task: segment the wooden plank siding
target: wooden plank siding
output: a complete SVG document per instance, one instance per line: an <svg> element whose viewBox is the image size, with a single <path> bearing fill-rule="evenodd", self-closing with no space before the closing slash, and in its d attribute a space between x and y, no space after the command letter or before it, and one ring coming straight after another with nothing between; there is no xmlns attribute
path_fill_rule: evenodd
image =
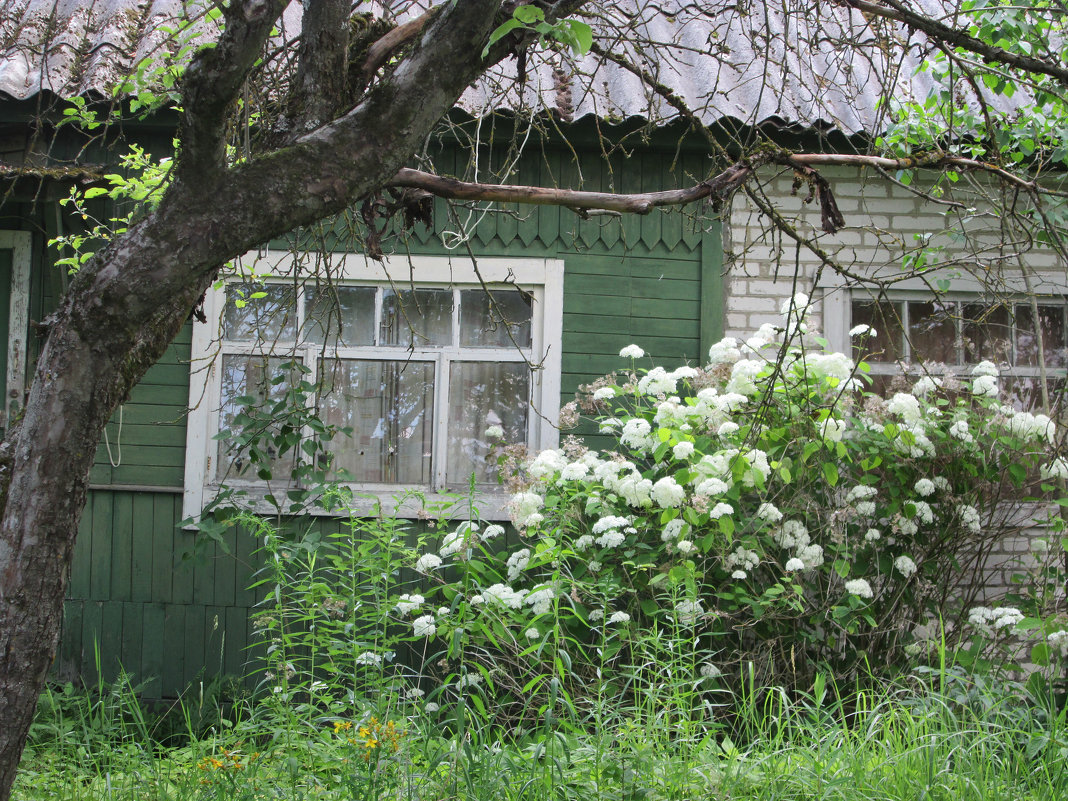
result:
<svg viewBox="0 0 1068 801"><path fill-rule="evenodd" d="M260 594L248 589L256 559L251 537L230 535L230 555L211 544L197 559L183 558L194 546L192 535L180 528L191 327L187 325L111 420L91 471L91 490L74 553L62 643L55 668L56 677L94 682L99 676L110 681L124 668L149 697L175 697L192 683L219 673L241 674L250 660L248 613ZM571 399L578 386L624 365L617 355L621 348L635 342L661 364L699 363L714 333L722 331L721 245L717 222L710 218L698 223L675 211L655 212L643 218L598 216L585 220L568 210L545 206L485 214L469 233L468 245L477 256L559 258L565 262L562 403ZM576 164L568 152L546 149L521 160L514 180L621 191L638 191L687 184L702 177L702 157L663 151L626 159L615 153L608 168L592 153ZM408 232L396 249L414 254L443 254L440 236L468 218L468 210L450 211L440 200L436 205L434 229ZM62 281L38 276L35 320L55 301ZM327 240L341 251L349 239L340 223ZM458 155L451 163L456 175L465 173ZM463 257L466 244L446 252ZM330 521L318 521L326 534Z"/></svg>

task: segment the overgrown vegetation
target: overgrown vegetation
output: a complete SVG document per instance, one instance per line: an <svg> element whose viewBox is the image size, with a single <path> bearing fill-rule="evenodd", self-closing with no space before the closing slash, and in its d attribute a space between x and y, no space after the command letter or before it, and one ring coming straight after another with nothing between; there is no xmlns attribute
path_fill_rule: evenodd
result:
<svg viewBox="0 0 1068 801"><path fill-rule="evenodd" d="M215 703L191 692L163 716L146 713L128 680L84 694L68 686L44 696L16 790L24 798L691 798L722 794L759 798L1060 798L1068 789L1063 675L1068 643L1061 603L1062 522L1056 511L1043 514L1049 535L1021 567L1017 606L976 606L970 591L993 541L1018 531L1020 498L1047 501L1067 472L1050 418L1002 406L997 368L986 362L959 379L945 372L915 376L910 389L884 400L863 392L865 364L825 351L803 322L809 299L797 295L783 308L783 325L764 328L744 344L727 339L713 347L705 368L639 368L640 348L623 349L630 366L586 389L578 404L596 417L612 448L597 454L577 441L527 460L513 476L512 529L480 518L472 499L458 498L420 522L351 513L351 491L324 483L299 498L340 516L333 535L293 530L238 506L246 499L231 494L213 512L263 543L253 694ZM254 469L286 449L304 451L318 465L319 444L303 447L299 431L335 436L314 426L263 424L276 399L244 414L234 445ZM309 390L299 383L293 400L307 416ZM873 331L853 331L861 349Z"/></svg>

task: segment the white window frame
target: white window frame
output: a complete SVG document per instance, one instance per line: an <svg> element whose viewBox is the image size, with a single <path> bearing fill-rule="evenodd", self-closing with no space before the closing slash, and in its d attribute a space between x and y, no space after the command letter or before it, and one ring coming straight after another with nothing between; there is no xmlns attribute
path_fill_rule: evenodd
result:
<svg viewBox="0 0 1068 801"><path fill-rule="evenodd" d="M531 407L527 416L527 445L535 450L559 446L558 420L560 397L564 261L532 258L485 258L473 263L469 258L420 256L386 257L382 263L358 254L332 254L328 256L330 280L353 285L392 286L399 290L430 288L478 289L517 286L533 297L530 362L537 366L531 377ZM217 452L221 388L222 321L225 304L225 284L263 278L292 283L295 277L313 277L316 263L322 268L323 254L269 250L245 255L236 261L204 298L204 310L208 324L194 323L193 332L183 507L183 516L197 519L206 501L214 497L222 486L215 478L214 458ZM409 491L418 490L429 507L457 494L444 488L444 442L448 413L445 386L436 388L434 433L435 473L432 486L353 484L357 512L373 513L380 504L384 511L408 518L424 513L424 503ZM506 492L478 493L474 501L482 519L506 520ZM363 358L397 359L397 349L386 352L368 346L352 350ZM440 348L415 348L404 352L422 360L445 360ZM226 485L249 489L251 498L264 487L263 482L245 479L228 479ZM502 350L464 348L463 355L490 360ZM506 361L517 361L523 358L512 349Z"/></svg>
<svg viewBox="0 0 1068 801"><path fill-rule="evenodd" d="M1029 301L1028 283L1021 273L999 278L999 289L996 293L976 278L953 269L935 269L918 276L892 281L883 297L873 291L871 284L863 284L836 274L823 279L817 287L823 289L822 302L823 331L831 349L851 356L852 348L849 333L852 324L851 305L854 300L873 300L929 302L936 299L979 304L1018 303ZM1064 271L1032 271L1029 284L1040 304L1068 305L1068 276ZM895 362L871 362L871 375L896 375L902 372ZM1036 377L1042 373L1039 366L1013 366L1005 372L1005 376ZM893 278L895 274L888 272L881 274L872 272L872 278ZM1058 368L1046 368L1049 375L1063 375L1065 370ZM949 365L950 369L962 370L962 365ZM907 362L918 369L920 363Z"/></svg>
<svg viewBox="0 0 1068 801"><path fill-rule="evenodd" d="M0 249L12 250L12 270L10 284L7 353L7 370L4 379L4 398L0 410L0 426L6 430L10 421L21 412L24 402L30 281L32 262L32 233L25 231L1 230L0 235Z"/></svg>

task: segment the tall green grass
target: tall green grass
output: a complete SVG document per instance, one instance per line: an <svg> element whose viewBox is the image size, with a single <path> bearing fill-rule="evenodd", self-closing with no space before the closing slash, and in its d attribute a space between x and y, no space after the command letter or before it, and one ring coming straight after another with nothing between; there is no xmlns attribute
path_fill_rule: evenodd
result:
<svg viewBox="0 0 1068 801"><path fill-rule="evenodd" d="M129 681L85 693L63 690L45 695L15 789L17 799L108 799L339 799L367 798L488 800L583 799L693 799L698 798L892 800L1054 800L1068 797L1068 730L1063 709L1013 683L979 680L949 668L889 685L842 688L820 677L809 692L799 694L747 684L743 695L717 698L669 677L678 666L667 662L659 682L646 674L647 689L624 706L606 698L590 709L546 715L527 729L505 731L470 710L465 719L437 720L423 714L395 720L398 750L380 747L365 761L365 740L324 720L304 719L299 731L282 732L275 708L252 703L238 716L218 714L209 727L198 731L195 692L178 706L186 731L161 738L163 718L139 706Z"/></svg>

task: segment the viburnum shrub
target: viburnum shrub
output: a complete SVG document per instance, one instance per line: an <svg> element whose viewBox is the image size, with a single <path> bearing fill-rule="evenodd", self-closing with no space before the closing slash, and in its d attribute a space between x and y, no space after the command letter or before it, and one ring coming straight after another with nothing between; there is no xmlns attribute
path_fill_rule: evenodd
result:
<svg viewBox="0 0 1068 801"><path fill-rule="evenodd" d="M996 541L1022 528L1019 500L1053 488L1041 482L1068 477L1068 463L1055 455L1056 427L1049 417L1002 405L997 365L985 361L962 374L930 371L914 380L909 391L882 398L865 391L867 366L826 350L826 342L806 330L807 297L801 294L784 304L782 325L765 325L743 344L729 337L711 347L706 367L642 367L643 351L634 344L622 350L625 368L585 388L578 401L613 444L599 453L574 440L529 459L519 476L527 483L509 503L520 541L500 555L500 571L478 569L486 587L470 580L471 562L492 558L478 544L478 525L463 524L464 545L418 556L416 567L427 575L427 594L445 586L442 571L458 566L468 578L466 596L450 591L451 605L499 620L490 638L476 636L479 654L501 653L503 643L513 643L513 669L535 671L544 653L566 654L567 670L544 669L570 684L614 675L623 684L651 638L689 667L688 681L725 682L749 661L764 681L807 684L818 667L829 667L840 677L894 665L930 647L945 631L969 634L963 623L982 583L984 561ZM453 632L442 616L421 630L415 611L416 636ZM873 331L862 325L850 333L861 347ZM1055 532L1064 527L1059 517L1050 517ZM553 649L539 644L551 631Z"/></svg>

